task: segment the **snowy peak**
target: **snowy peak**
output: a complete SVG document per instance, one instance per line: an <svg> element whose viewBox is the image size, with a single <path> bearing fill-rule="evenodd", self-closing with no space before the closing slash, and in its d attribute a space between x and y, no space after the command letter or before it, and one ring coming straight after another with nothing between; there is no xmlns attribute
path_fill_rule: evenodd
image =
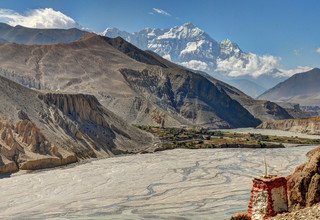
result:
<svg viewBox="0 0 320 220"><path fill-rule="evenodd" d="M124 32L117 29L108 29L104 33L105 36L112 37L120 36L131 43L142 49L152 51L171 61L192 69L208 72L216 77L221 79L226 78L231 79L248 77L254 81L259 77L266 75L270 76L270 81L274 81L274 78L278 75L271 72L279 67L279 58L268 55L260 55L245 52L235 43L228 39L218 42L212 38L202 29L191 23L185 23L185 24L166 29L154 29L148 28L138 32L130 33ZM271 86L262 85L267 88Z"/></svg>
<svg viewBox="0 0 320 220"><path fill-rule="evenodd" d="M205 32L191 23L186 23L186 24L172 28L161 36L158 37L158 39L174 38L175 39L186 39L193 38L202 37L203 34L205 34Z"/></svg>
<svg viewBox="0 0 320 220"><path fill-rule="evenodd" d="M186 23L181 26L188 28L188 29L199 28L197 27L193 24L193 23L189 22Z"/></svg>
<svg viewBox="0 0 320 220"><path fill-rule="evenodd" d="M233 56L237 56L235 57L239 58L243 52L237 44L233 42L228 39L226 39L220 42L220 54L219 58L221 59L225 59L229 58Z"/></svg>
<svg viewBox="0 0 320 220"><path fill-rule="evenodd" d="M107 29L103 34L104 36L113 37L120 36L144 50L151 50L157 53L167 59L193 69L209 71L215 68L215 61L218 57L220 53L220 47L218 42L213 39L203 30L191 23L186 23L182 25L166 29L155 29L147 28L137 32L128 35L128 32L123 32L117 29Z"/></svg>
<svg viewBox="0 0 320 220"><path fill-rule="evenodd" d="M213 39L203 30L192 23L186 23L182 25L166 29L157 29L147 28L131 34L116 28L107 28L102 34L109 37L115 37L120 36L126 40L145 50L151 50L172 61L186 66L190 68L194 68L198 70L214 71L216 67L216 61L218 58L223 59L228 58L231 56L236 55L239 57L242 52L238 45L229 40L225 40L219 43Z"/></svg>

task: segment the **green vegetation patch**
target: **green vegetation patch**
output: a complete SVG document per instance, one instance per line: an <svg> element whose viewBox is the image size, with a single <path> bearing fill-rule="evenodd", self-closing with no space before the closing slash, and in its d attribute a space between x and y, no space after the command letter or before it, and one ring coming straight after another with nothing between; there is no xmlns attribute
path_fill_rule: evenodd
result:
<svg viewBox="0 0 320 220"><path fill-rule="evenodd" d="M193 149L216 148L283 148L285 143L307 145L313 145L320 144L320 139L311 139L295 137L284 137L265 135L248 133L248 134L224 131L215 130L211 130L203 128L167 128L147 126L142 126L140 125L136 127L151 133L160 139L161 143L157 150L163 150L179 148Z"/></svg>

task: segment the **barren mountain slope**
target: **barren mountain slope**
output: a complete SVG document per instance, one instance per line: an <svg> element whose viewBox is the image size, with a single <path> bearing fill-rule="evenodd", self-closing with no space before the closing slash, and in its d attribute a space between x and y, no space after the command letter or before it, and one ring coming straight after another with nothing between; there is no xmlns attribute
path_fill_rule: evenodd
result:
<svg viewBox="0 0 320 220"><path fill-rule="evenodd" d="M67 43L75 41L79 39L88 32L74 28L68 29L45 29L29 28L18 25L14 27L4 23L0 23L0 37L4 40L0 40L1 43L5 42L9 42L23 44L48 44L63 43Z"/></svg>
<svg viewBox="0 0 320 220"><path fill-rule="evenodd" d="M29 45L6 44L0 46L0 67L3 75L24 85L31 87L43 89L87 93L95 95L102 104L131 123L148 124L158 125L163 120L166 126L185 125L201 125L213 127L238 127L257 126L260 121L253 116L235 100L231 99L227 93L202 76L158 58L153 54L139 49L120 38L112 39L92 34L88 34L76 42L68 44L46 45Z"/></svg>
<svg viewBox="0 0 320 220"><path fill-rule="evenodd" d="M203 75L207 78L219 88L221 88L233 99L237 101L244 107L253 115L263 121L275 119L275 120L282 119L288 119L293 118L285 109L275 103L269 101L261 100L257 100L247 95L236 88L228 84L214 78L207 74L203 73L201 74Z"/></svg>
<svg viewBox="0 0 320 220"><path fill-rule="evenodd" d="M213 83L218 88L223 90L233 99L240 103L244 107L255 117L263 121L273 119L289 119L293 117L286 110L275 103L263 100L256 100L242 92L236 88L228 84L214 78L208 74L200 71L196 71ZM150 59L151 55L155 61L153 61L153 64L160 65L155 63L159 63L163 66L177 70L186 69L186 68L178 65L167 60L155 53L151 51L144 51L149 54L146 56ZM128 43L121 38L117 38L113 39L109 39L109 43L111 40L113 46L117 41L119 45L127 45Z"/></svg>
<svg viewBox="0 0 320 220"><path fill-rule="evenodd" d="M126 153L134 153L145 151L152 146L152 137L149 135L129 125L99 104L98 100L93 96L89 95L75 94L43 93L31 90L0 76L0 173L13 172L19 169L35 169L51 167L72 163L84 158L91 158L111 156L115 154Z"/></svg>
<svg viewBox="0 0 320 220"><path fill-rule="evenodd" d="M206 73L201 71L196 72L205 77L217 87L225 91L230 97L238 102L245 108L255 117L263 121L273 119L289 119L294 117L284 108L275 103L269 101L263 100L257 100L247 95L238 89L222 81L218 80ZM145 51L154 57L153 58L160 62L166 66L171 68L178 69L184 68L165 59L161 57L155 53L151 51Z"/></svg>
<svg viewBox="0 0 320 220"><path fill-rule="evenodd" d="M296 74L262 94L262 95L257 98L262 99L267 99L273 101L281 101L295 103L299 103L300 105L311 106L320 106L320 89L319 85L320 77L320 68L315 68L311 70L306 72Z"/></svg>

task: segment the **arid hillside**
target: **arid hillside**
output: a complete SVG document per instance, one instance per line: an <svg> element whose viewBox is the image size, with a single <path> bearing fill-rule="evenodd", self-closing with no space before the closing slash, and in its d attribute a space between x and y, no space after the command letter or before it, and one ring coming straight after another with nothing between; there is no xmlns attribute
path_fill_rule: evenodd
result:
<svg viewBox="0 0 320 220"><path fill-rule="evenodd" d="M106 157L118 154L132 153L136 153L150 150L152 147L153 137L129 125L102 106L95 97L90 95L76 94L44 93L32 90L4 78L0 76L0 173L8 173L20 170L31 170L58 166L76 162L82 159Z"/></svg>
<svg viewBox="0 0 320 220"><path fill-rule="evenodd" d="M304 106L320 106L320 94L319 96L320 90L319 84L320 78L320 68L314 68L314 69L304 72L296 74L267 91L257 98L261 99L265 99L273 101L297 103Z"/></svg>
<svg viewBox="0 0 320 220"><path fill-rule="evenodd" d="M257 127L259 128L268 129L272 129L289 131L303 133L311 134L315 134L319 135L320 133L320 117L313 117L311 118L294 119L280 120L266 121Z"/></svg>
<svg viewBox="0 0 320 220"><path fill-rule="evenodd" d="M130 123L140 124L157 125L164 123L165 126L196 125L216 128L221 127L225 128L232 127L251 127L259 125L261 120L279 118L292 118L285 110L273 103L271 105L251 99L246 103L242 103L243 92L233 96L235 89L230 91L226 85L220 82L214 82L201 74L195 73L172 63L151 52L141 50L120 38L110 38L98 36L94 34L87 34L78 41L67 44L45 45L30 45L4 44L0 46L0 66L2 75L23 85L37 89L90 94L95 95L102 104L116 114L120 116Z"/></svg>
<svg viewBox="0 0 320 220"><path fill-rule="evenodd" d="M5 23L0 23L0 37L1 35L0 43L8 43L27 44L32 45L30 44L35 44L39 45L44 44L69 43L78 40L88 32L74 28L68 29L47 29L29 28L18 25L16 26L11 26Z"/></svg>

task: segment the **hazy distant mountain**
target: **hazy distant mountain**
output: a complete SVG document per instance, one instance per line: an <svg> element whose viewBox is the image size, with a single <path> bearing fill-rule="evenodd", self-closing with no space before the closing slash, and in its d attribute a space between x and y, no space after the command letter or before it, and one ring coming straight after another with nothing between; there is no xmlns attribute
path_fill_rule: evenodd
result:
<svg viewBox="0 0 320 220"><path fill-rule="evenodd" d="M315 68L311 70L306 72L296 74L262 94L258 99L263 99L280 102L278 101L297 103L303 105L309 105L311 106L316 105L320 105L320 69Z"/></svg>
<svg viewBox="0 0 320 220"><path fill-rule="evenodd" d="M237 44L227 39L220 42L218 42L212 38L204 31L191 23L187 23L183 25L166 29L155 29L147 28L138 32L130 33L114 28L108 28L101 34L110 37L115 37L119 36L130 42L143 50L150 50L173 62L180 64L189 68L202 71L207 72L216 77L227 82L231 82L238 79L248 80L255 83L255 88L248 90L248 83L241 83L237 84L238 88L252 96L256 96L258 92L262 92L263 87L267 89L272 87L282 80L287 79L284 77L279 77L280 70L272 69L267 73L254 77L249 74L240 74L241 70L250 71L251 66L262 65L268 57L261 57L252 53L247 53L241 50Z"/></svg>
<svg viewBox="0 0 320 220"><path fill-rule="evenodd" d="M250 94L253 98L257 97L263 93L265 90L266 92L266 88L265 88L254 82L250 80L244 79L235 79L227 82L229 83L229 84L234 86L237 88L241 88L241 92L242 91L247 94Z"/></svg>
<svg viewBox="0 0 320 220"><path fill-rule="evenodd" d="M67 43L72 42L77 40L81 38L81 37L88 32L74 28L70 29L42 29L30 28L24 27L19 25L14 27L4 23L0 23L0 43L9 42L23 44L46 44Z"/></svg>
<svg viewBox="0 0 320 220"><path fill-rule="evenodd" d="M260 119L287 118L291 116L281 110L279 106L263 101L254 100L229 85L193 72L164 59L153 52L143 51L120 38L113 39L92 34L87 34L78 41L67 44L45 45L30 45L4 44L0 45L0 66L2 75L22 84L33 88L92 94L106 107L123 118L130 123L141 124L158 125L162 118L165 122L165 126L194 125L216 127L245 127L259 125Z"/></svg>

